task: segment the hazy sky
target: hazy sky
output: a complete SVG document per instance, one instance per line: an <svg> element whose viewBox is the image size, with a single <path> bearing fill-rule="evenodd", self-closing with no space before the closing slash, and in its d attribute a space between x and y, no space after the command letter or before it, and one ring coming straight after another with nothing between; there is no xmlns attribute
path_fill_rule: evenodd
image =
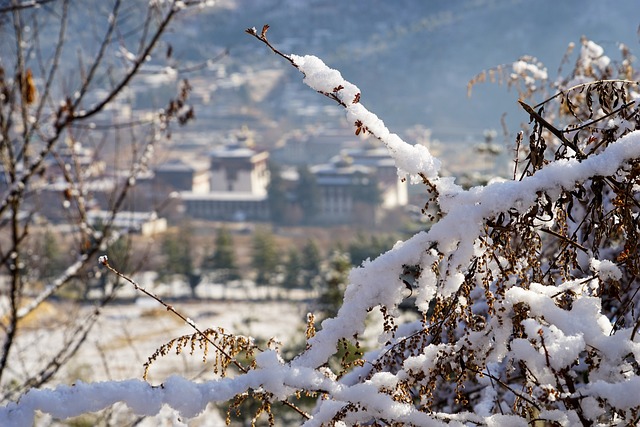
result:
<svg viewBox="0 0 640 427"><path fill-rule="evenodd" d="M523 54L535 56L546 64L552 79L557 75L556 70L569 42L577 42L583 34L602 45L613 60L618 59L617 42L622 41L638 52L637 28L640 21L637 0L621 0L614 3L589 0L537 1L512 0L426 1L399 0L391 2L379 0L329 1L273 1L270 7L243 0L234 12L239 25L260 27L263 23L271 23L270 38L287 51L299 54L311 53L321 56L327 64L342 71L344 75L363 90L363 101L392 127L401 128L420 123L433 128L437 137L457 139L480 133L487 127L499 127L501 113L508 111L510 120L516 123L526 118L516 107L516 95L496 85L477 86L471 99L467 98L466 83L478 72L496 65L513 62ZM254 49L258 54L257 65L262 58L259 53L263 47L249 44L241 38L233 38L231 42L236 49ZM232 31L234 26L222 25L218 28L223 32Z"/></svg>

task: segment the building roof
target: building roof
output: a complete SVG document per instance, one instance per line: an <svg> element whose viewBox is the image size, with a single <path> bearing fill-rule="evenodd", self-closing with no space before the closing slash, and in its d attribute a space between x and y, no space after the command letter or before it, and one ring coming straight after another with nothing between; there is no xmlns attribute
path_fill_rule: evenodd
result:
<svg viewBox="0 0 640 427"><path fill-rule="evenodd" d="M320 165L313 166L309 169L316 177L316 182L320 185L351 185L355 183L354 180L356 175L370 175L373 171L371 168L363 165L345 164L322 164Z"/></svg>
<svg viewBox="0 0 640 427"><path fill-rule="evenodd" d="M194 172L206 170L210 167L208 161L203 160L193 161L185 161L182 159L174 159L159 165L154 168L156 172Z"/></svg>
<svg viewBox="0 0 640 427"><path fill-rule="evenodd" d="M237 145L229 145L220 147L211 151L209 155L213 158L230 159L232 158L237 159L241 159L243 158L255 160L268 157L269 153L266 151L256 151L250 148L245 147Z"/></svg>
<svg viewBox="0 0 640 427"><path fill-rule="evenodd" d="M353 159L353 163L377 167L395 167L395 161L389 154L388 149L384 147L375 147L371 148L365 149L360 148L350 149L346 149L342 151L342 156L346 155Z"/></svg>
<svg viewBox="0 0 640 427"><path fill-rule="evenodd" d="M236 201L259 202L267 200L267 195L256 194L248 192L221 192L199 193L189 192L185 191L179 193L182 200L185 201Z"/></svg>

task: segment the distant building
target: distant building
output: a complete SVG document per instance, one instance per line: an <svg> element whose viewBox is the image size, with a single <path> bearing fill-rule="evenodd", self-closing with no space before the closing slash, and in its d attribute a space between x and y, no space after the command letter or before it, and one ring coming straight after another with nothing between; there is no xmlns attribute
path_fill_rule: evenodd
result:
<svg viewBox="0 0 640 427"><path fill-rule="evenodd" d="M250 141L246 140L223 146L212 151L206 160L199 166L181 161L165 163L157 168L155 180L178 191L185 213L192 218L225 221L270 221L268 190L270 179L268 164L270 153L253 149ZM407 204L407 184L398 178L396 167L385 148L367 146L363 148L343 149L340 155L308 168L315 178L318 193L314 216L306 221L324 224L352 224L377 225L387 211ZM297 188L298 172L285 168L281 176L284 195L284 222L295 223L303 222L303 197ZM345 140L333 135L331 141L336 142ZM318 161L309 152L306 160ZM203 164L209 165L205 171ZM319 157L325 158L327 152Z"/></svg>
<svg viewBox="0 0 640 427"><path fill-rule="evenodd" d="M213 151L210 155L210 193L198 193L194 191L184 191L180 193L187 214L193 218L213 220L242 221L246 220L265 221L269 219L269 213L267 201L267 187L269 183L269 174L268 165L269 153L265 151L257 151L251 148L234 144L223 147Z"/></svg>
<svg viewBox="0 0 640 427"><path fill-rule="evenodd" d="M268 164L269 154L267 151L257 152L250 148L235 145L223 147L212 152L210 159L211 192L225 192L248 193L254 195L266 195L269 178Z"/></svg>
<svg viewBox="0 0 640 427"><path fill-rule="evenodd" d="M186 191L201 194L210 192L210 173L209 168L211 164L207 161L202 161L186 163L182 160L173 160L159 165L154 169L156 182L159 187L165 187L174 191Z"/></svg>
<svg viewBox="0 0 640 427"><path fill-rule="evenodd" d="M333 158L329 163L313 166L309 169L315 176L321 198L317 221L326 224L349 223L369 225L376 225L384 215L385 211L406 205L408 201L407 190L407 183L399 179L396 168L385 148L364 148L360 149L343 150L340 155Z"/></svg>
<svg viewBox="0 0 640 427"><path fill-rule="evenodd" d="M197 194L183 191L180 195L185 207L185 211L190 217L195 218L209 220L236 221L267 221L270 219L266 195L254 195L250 193L220 192L214 192L206 194Z"/></svg>
<svg viewBox="0 0 640 427"><path fill-rule="evenodd" d="M361 186L369 183L374 172L372 168L359 165L353 165L347 158L342 161L314 166L309 169L315 175L320 197L320 205L315 220L324 224L338 224L358 221L369 224L375 221L377 206L371 205L366 209L362 206L359 213L367 218L356 218L356 193Z"/></svg>
<svg viewBox="0 0 640 427"><path fill-rule="evenodd" d="M167 228L167 223L166 219L158 217L155 212L142 212L118 211L112 221L112 228L125 233L137 233L147 237L152 235L165 232ZM111 220L112 212L108 211L91 211L87 213L87 219L92 226L96 227L105 222Z"/></svg>
<svg viewBox="0 0 640 427"><path fill-rule="evenodd" d="M353 164L367 166L375 169L375 176L378 182L382 198L381 204L383 208L390 209L407 205L408 201L408 187L407 182L400 179L398 175L398 171L394 159L390 157L387 147L366 147L364 148L343 150L343 154L353 159Z"/></svg>

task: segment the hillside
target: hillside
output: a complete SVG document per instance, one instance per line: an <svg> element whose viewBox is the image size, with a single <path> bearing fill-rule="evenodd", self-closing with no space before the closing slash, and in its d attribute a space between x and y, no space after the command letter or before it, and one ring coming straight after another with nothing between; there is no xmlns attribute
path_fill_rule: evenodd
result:
<svg viewBox="0 0 640 427"><path fill-rule="evenodd" d="M500 113L509 112L515 125L525 117L517 110L514 96L504 88L477 86L471 99L467 98L466 83L480 71L500 64L512 62L522 55L533 55L546 64L553 79L567 45L585 35L603 46L614 60L617 42L624 42L634 50L637 46L637 4L632 0L617 1L615 7L608 7L605 3L570 0L558 3L547 0L528 2L516 0L474 0L455 2L440 0L427 2L370 0L343 2L280 0L253 1L249 0L225 0L204 15L192 16L189 21L190 34L204 42L197 45L203 56L215 45L230 48L229 64L232 68L253 67L285 67L272 54L243 36L242 29L270 24L269 36L284 52L317 55L362 89L364 103L398 131L418 123L433 129L437 139L458 141L481 134L486 127L500 128ZM326 101L315 97L298 84L294 75L292 87L284 90L295 70L288 70L279 92L265 100L261 108L272 109L279 115L292 96L301 99L308 105L326 105Z"/></svg>

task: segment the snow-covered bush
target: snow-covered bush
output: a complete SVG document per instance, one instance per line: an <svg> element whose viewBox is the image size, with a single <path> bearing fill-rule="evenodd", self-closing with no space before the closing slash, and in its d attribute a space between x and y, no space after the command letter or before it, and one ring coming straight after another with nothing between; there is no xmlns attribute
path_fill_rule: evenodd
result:
<svg viewBox="0 0 640 427"><path fill-rule="evenodd" d="M368 132L386 145L402 177L430 189L429 209L438 209L438 222L350 273L350 283L336 317L325 320L317 332L311 315L305 348L291 360L283 360L277 347L258 349L243 337L232 337L218 330L179 341L186 348L208 347L223 375L219 380L197 384L175 376L156 387L139 380L58 387L53 390L34 390L0 410L1 425L31 425L35 409L63 417L100 409L122 400L138 414L155 414L166 403L188 418L201 412L209 402L231 401L234 409L247 399L258 399L257 415L270 412L277 401L298 414L304 426L337 425L513 425L634 425L640 417L640 317L636 311L640 258L638 247L640 200L640 141L636 77L628 52L623 48L622 62L614 63L591 41L583 40L576 65L569 75L550 82L544 67L528 57L515 62L505 78L524 83L521 102L532 127L518 135L513 180L498 180L466 191L439 173L440 163L424 146L407 144L362 104L360 90L314 56L283 55L266 40L266 28L246 30L302 72L306 85L342 105L356 133ZM378 344L355 360L344 358L349 368L336 373L328 362L340 348L359 347L359 337L364 336L371 310L382 312ZM399 305L410 303L419 314L419 321L403 322ZM317 398L308 412L299 405L303 396ZM531 99L550 90L556 93L534 106Z"/></svg>

